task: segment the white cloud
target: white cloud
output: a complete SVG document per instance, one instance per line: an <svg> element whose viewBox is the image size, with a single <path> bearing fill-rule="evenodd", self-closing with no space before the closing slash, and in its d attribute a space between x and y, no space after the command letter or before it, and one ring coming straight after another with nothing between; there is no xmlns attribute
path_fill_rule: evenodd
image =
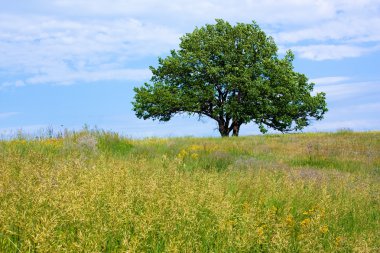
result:
<svg viewBox="0 0 380 253"><path fill-rule="evenodd" d="M318 122L315 122L309 130L314 131L332 131L340 129L347 128L352 129L356 131L379 130L380 130L380 120L376 119L360 119L358 120L336 120L328 121L326 120Z"/></svg>
<svg viewBox="0 0 380 253"><path fill-rule="evenodd" d="M325 84L320 86L319 84L315 86L314 92L325 92L328 100L331 101L342 100L355 97L357 98L361 96L367 95L371 95L380 94L380 82L349 82L347 83L333 83L329 85Z"/></svg>
<svg viewBox="0 0 380 253"><path fill-rule="evenodd" d="M310 79L310 82L312 82L318 85L329 85L344 82L342 81L346 81L350 79L349 77L341 76L334 76L330 77L322 77L318 78Z"/></svg>
<svg viewBox="0 0 380 253"><path fill-rule="evenodd" d="M118 81L122 80L135 81L147 80L151 75L150 69L116 69L114 70L101 71L85 72L87 71L76 72L50 73L41 75L37 75L26 79L26 83L31 84L38 84L51 83L59 85L68 85L72 84L76 82L85 82L108 81Z"/></svg>
<svg viewBox="0 0 380 253"><path fill-rule="evenodd" d="M350 128L356 130L361 130L380 129L380 120L377 119L380 117L380 104L377 98L380 97L380 81L366 82L358 82L352 81L348 78L343 76L337 76L335 77L322 77L310 80L316 83L315 92L326 92L327 102L329 110L325 116L325 119L320 122L314 122L311 127L309 127L307 131L332 131L343 128Z"/></svg>
<svg viewBox="0 0 380 253"><path fill-rule="evenodd" d="M362 113L372 111L374 116L378 112L380 112L380 103L372 101L377 97L380 97L380 81L363 82L351 81L349 77L341 76L332 76L330 77L322 77L311 79L309 80L315 83L315 85L313 93L321 92L325 92L326 94L328 105L333 104L334 107L328 112L329 115L334 114L338 116L344 113L362 115ZM359 99L366 97L365 102ZM342 102L345 103L342 107Z"/></svg>
<svg viewBox="0 0 380 253"><path fill-rule="evenodd" d="M301 57L307 59L319 61L326 60L338 60L346 58L358 57L363 55L374 51L379 50L379 46L371 47L371 48L359 46L345 45L336 45L323 44L319 45L295 46L291 48L295 52Z"/></svg>
<svg viewBox="0 0 380 253"><path fill-rule="evenodd" d="M166 52L171 48L178 44L179 34L173 30L163 26L144 23L131 19L70 21L63 19L47 17L0 15L0 54L2 58L0 65L0 70L6 70L8 76L24 76L23 79L12 79L4 81L2 87L11 85L20 86L27 84L45 83L66 84L81 81L89 82L105 80L146 80L150 74L144 65L144 69L133 67L133 61L146 57L159 55Z"/></svg>
<svg viewBox="0 0 380 253"><path fill-rule="evenodd" d="M380 102L375 102L371 103L367 103L354 105L346 106L338 108L335 108L333 112L338 115L346 114L344 115L346 116L352 114L356 114L360 115L361 114L368 114L370 113L377 117L380 117Z"/></svg>
<svg viewBox="0 0 380 253"><path fill-rule="evenodd" d="M83 16L131 16L135 18L139 18L143 17L148 20L155 20L156 22L171 23L175 20L175 25L181 24L184 20L199 21L203 24L206 21L211 21L215 18L222 18L234 21L246 22L254 19L262 24L291 26L308 25L317 26L326 21L330 21L339 17L365 21L372 17L375 17L378 12L379 0L286 0L279 1L275 0L243 0L238 2L227 0L183 0L171 1L149 0L116 0L112 1L102 0L92 0L91 2L84 0L56 0L54 1L46 1L45 5L50 5L60 12Z"/></svg>
<svg viewBox="0 0 380 253"><path fill-rule="evenodd" d="M164 20L173 20L173 16L177 21L186 20L201 20L202 22L216 18L223 18L233 20L245 21L254 19L260 22L273 23L288 22L286 23L313 22L322 19L330 18L334 16L335 8L334 4L329 1L312 1L290 0L282 1L268 0L260 1L248 0L237 2L225 0L184 0L170 1L148 0L116 0L111 2L104 0L94 0L90 2L83 0L57 0L52 3L61 9L73 12L80 12L89 15L118 15L147 16Z"/></svg>
<svg viewBox="0 0 380 253"><path fill-rule="evenodd" d="M2 112L4 113L0 113L0 120L3 119L4 119L20 114L17 112Z"/></svg>
<svg viewBox="0 0 380 253"><path fill-rule="evenodd" d="M62 19L47 17L36 17L30 16L26 17L12 16L0 16L0 36L0 40L3 46L2 53L10 59L11 56L15 57L15 62L20 61L21 56L25 60L26 53L31 51L36 51L33 56L40 55L44 57L53 55L66 56L61 58L63 60L83 60L84 56L99 55L98 58L87 60L94 63L105 59L101 59L102 54L108 54L102 57L117 56L119 60L126 60L130 58L154 55L164 52L168 46L177 45L179 34L173 30L163 26L144 23L133 19L99 20L69 21ZM18 45L21 51L7 50L12 49ZM81 58L73 58L76 56Z"/></svg>
<svg viewBox="0 0 380 253"><path fill-rule="evenodd" d="M344 41L364 42L380 41L380 31L373 27L380 27L380 17L370 17L365 19L348 17L345 17L327 21L320 24L315 24L315 25L290 31L281 32L275 35L276 41L283 43L296 43L304 40L325 41L330 40L339 41L346 40Z"/></svg>
<svg viewBox="0 0 380 253"><path fill-rule="evenodd" d="M213 22L215 18L222 18L232 22L250 22L254 18L265 31L274 36L281 49L293 48L298 57L317 61L342 59L352 57L358 57L380 49L380 30L375 28L380 26L380 0L319 0L286 0L282 1L268 0L259 1L245 0L239 2L223 0L186 0L170 1L148 0L117 0L113 1L99 0L88 1L82 0L36 0L20 8L13 3L2 6L0 13L0 77L4 87L8 86L20 86L45 82L59 84L112 80L146 79L148 75L140 64L144 59L166 54L172 49L177 47L180 35L189 32L197 25Z"/></svg>

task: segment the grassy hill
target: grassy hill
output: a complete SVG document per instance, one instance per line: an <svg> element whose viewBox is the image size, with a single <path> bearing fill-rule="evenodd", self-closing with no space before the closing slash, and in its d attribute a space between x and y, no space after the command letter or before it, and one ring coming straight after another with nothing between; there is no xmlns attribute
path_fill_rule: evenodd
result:
<svg viewBox="0 0 380 253"><path fill-rule="evenodd" d="M66 133L63 138L23 139L0 141L0 252L322 252L380 252L380 132L354 133L350 132L330 133L273 135L232 138L184 138L129 140L112 133L84 131L77 133Z"/></svg>

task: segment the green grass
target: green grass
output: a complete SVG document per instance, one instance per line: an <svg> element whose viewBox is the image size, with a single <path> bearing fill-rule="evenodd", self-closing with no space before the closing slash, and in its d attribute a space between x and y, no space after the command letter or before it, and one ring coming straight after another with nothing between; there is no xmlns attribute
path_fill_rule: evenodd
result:
<svg viewBox="0 0 380 253"><path fill-rule="evenodd" d="M129 140L112 133L84 131L77 133L68 133L62 138L49 138L37 140L18 139L0 142L0 252L379 252L380 246L380 132L357 133L343 130L336 134L328 133L272 135L232 138L184 138Z"/></svg>

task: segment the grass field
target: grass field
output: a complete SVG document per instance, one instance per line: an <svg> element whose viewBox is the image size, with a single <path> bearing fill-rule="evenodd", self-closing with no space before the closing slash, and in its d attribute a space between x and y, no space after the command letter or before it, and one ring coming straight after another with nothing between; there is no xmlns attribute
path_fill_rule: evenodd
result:
<svg viewBox="0 0 380 253"><path fill-rule="evenodd" d="M114 134L97 131L83 131L78 133L67 133L61 138L26 139L21 137L13 140L0 141L0 252L380 252L380 132L355 133L347 131L332 133L270 135L233 138L181 138L130 140Z"/></svg>

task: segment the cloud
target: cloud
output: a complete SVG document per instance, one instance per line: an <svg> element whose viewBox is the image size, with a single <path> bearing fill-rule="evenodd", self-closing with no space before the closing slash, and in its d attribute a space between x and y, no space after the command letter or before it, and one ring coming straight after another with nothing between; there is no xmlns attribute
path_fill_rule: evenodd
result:
<svg viewBox="0 0 380 253"><path fill-rule="evenodd" d="M329 101L333 101L342 100L355 97L356 99L362 96L367 96L379 94L380 96L380 82L350 82L346 83L344 82L342 83L335 83L320 85L315 86L314 92L325 92L326 96Z"/></svg>
<svg viewBox="0 0 380 253"><path fill-rule="evenodd" d="M144 65L144 69L133 67L135 61L146 57L157 56L162 54L178 44L179 34L173 30L163 26L145 23L132 19L74 21L50 17L0 15L0 54L2 58L0 65L0 79L4 79L2 87L11 85L18 86L41 83L67 84L79 81L90 82L105 80L146 80L150 74ZM15 79L21 75L24 79Z"/></svg>
<svg viewBox="0 0 380 253"><path fill-rule="evenodd" d="M333 131L342 128L350 128L356 130L361 130L380 129L380 123L379 119L380 105L378 98L380 95L380 81L362 82L353 81L349 78L344 76L334 76L332 77L321 77L310 80L316 83L315 92L320 92L322 91L326 93L327 101L329 110L325 116L325 119L320 122L314 122L311 127L309 127L307 131Z"/></svg>
<svg viewBox="0 0 380 253"><path fill-rule="evenodd" d="M102 20L82 20L74 21L52 17L16 16L7 16L0 16L0 36L0 41L2 45L2 53L10 60L14 59L10 64L17 64L22 60L27 65L28 56L40 56L36 59L44 58L48 60L52 58L57 59L59 55L62 62L69 62L78 63L75 67L79 68L91 63L96 64L109 60L108 58L115 58L119 62L139 57L149 56L159 54L167 50L167 46L177 45L179 34L173 30L163 26L145 23L132 19ZM86 56L95 56L95 58L86 59ZM22 50L15 51L15 46ZM30 62L29 65L36 64Z"/></svg>
<svg viewBox="0 0 380 253"><path fill-rule="evenodd" d="M253 19L262 24L273 26L280 25L286 27L300 26L325 27L325 24L339 17L341 22L354 21L349 23L344 27L350 27L357 20L364 24L373 17L376 17L379 11L379 0L321 0L317 1L313 0L284 0L280 1L274 0L243 0L238 2L227 0L183 0L171 1L149 0L115 0L111 3L106 0L92 0L90 4L87 0L54 0L45 2L44 6L49 5L58 12L67 14L85 16L124 16L130 16L136 18L144 17L144 19L162 23L170 23L173 25L178 25L185 21L200 22L211 21L215 18L221 18L233 21L248 22ZM173 24L173 20L177 21Z"/></svg>
<svg viewBox="0 0 380 253"><path fill-rule="evenodd" d="M149 80L151 76L151 71L148 69L112 69L114 70L96 71L79 71L54 71L48 72L41 74L34 75L23 80L17 80L13 82L8 82L0 83L0 90L10 87L18 87L25 86L26 84L30 85L41 84L68 85L71 85L78 82L84 83L88 83L102 81L138 81Z"/></svg>
<svg viewBox="0 0 380 253"><path fill-rule="evenodd" d="M326 41L330 40L337 41L366 42L378 42L380 39L380 31L372 28L376 27L380 27L380 17L370 17L363 19L348 17L339 18L339 17L336 19L327 21L320 24L316 24L311 26L290 31L279 32L275 37L277 42L284 43L295 43L306 40L321 41Z"/></svg>
<svg viewBox="0 0 380 253"><path fill-rule="evenodd" d="M380 27L380 1L375 0L351 1L343 1L335 0L328 3L324 1L317 1L326 3L326 11L331 15L320 15L317 13L308 13L309 15L320 18L314 22L301 22L294 26L284 27L279 31L272 34L276 41L283 48L292 48L295 53L300 57L306 59L319 61L330 60L340 60L346 58L350 58L359 57L380 50L380 30L373 27Z"/></svg>
<svg viewBox="0 0 380 253"><path fill-rule="evenodd" d="M346 45L336 45L323 44L319 45L315 45L299 46L292 47L292 50L298 54L302 58L319 61L328 60L340 60L346 58L358 57L371 52L379 50L380 48L379 46L371 47L366 47Z"/></svg>
<svg viewBox="0 0 380 253"><path fill-rule="evenodd" d="M333 76L329 77L323 77L312 79L310 79L310 82L312 82L318 85L329 85L343 82L348 80L351 78L344 76Z"/></svg>
<svg viewBox="0 0 380 253"><path fill-rule="evenodd" d="M0 113L0 120L3 119L4 119L20 114L17 112L2 112L4 113Z"/></svg>
<svg viewBox="0 0 380 253"><path fill-rule="evenodd" d="M380 130L380 120L376 119L360 119L356 120L336 120L330 121L324 120L326 121L317 122L311 126L309 130L314 131L332 131L345 128L349 128L354 130L357 131L364 131L373 130L375 129Z"/></svg>
<svg viewBox="0 0 380 253"><path fill-rule="evenodd" d="M239 4L233 1L223 0L184 0L170 1L148 0L116 0L111 2L104 0L93 0L90 5L89 2L84 0L57 0L50 3L65 11L81 13L83 15L131 15L137 17L144 16L148 16L155 19L166 20L173 20L174 17L181 22L181 20L201 20L202 22L216 18L223 18L231 20L245 21L254 19L260 22L276 24L285 22L288 23L297 23L301 22L308 23L333 17L335 15L336 7L334 2L328 1L286 0L282 1L268 0L259 1L251 0L240 1Z"/></svg>
<svg viewBox="0 0 380 253"><path fill-rule="evenodd" d="M343 114L347 115L354 114L369 114L376 115L377 112L377 115L380 111L380 102L374 102L372 103L366 103L354 105L347 106L334 109L334 113L338 115L342 115Z"/></svg>
<svg viewBox="0 0 380 253"><path fill-rule="evenodd" d="M150 69L114 69L116 70L98 71L88 72L84 71L78 72L54 73L50 73L42 75L37 75L26 79L26 83L31 84L42 84L51 83L59 85L68 85L72 84L76 82L86 82L109 81L118 81L122 80L135 81L147 80L151 75Z"/></svg>
<svg viewBox="0 0 380 253"><path fill-rule="evenodd" d="M352 81L350 77L344 76L329 76L325 77L320 77L309 80L315 84L313 93L321 92L325 92L327 98L329 102L335 102L340 100L344 100L352 98L358 99L365 96L368 98L372 97L380 96L380 81L378 80L366 82L362 82ZM349 103L357 108L362 108L367 106L372 108L375 105L379 105L378 103L374 103L370 101L361 105L355 105L355 99ZM354 111L354 108L349 109Z"/></svg>
<svg viewBox="0 0 380 253"><path fill-rule="evenodd" d="M380 26L380 2L376 0L323 0L319 1L309 0L286 0L282 1L268 0L259 1L245 0L238 2L223 0L186 0L170 1L148 0L117 0L113 1L99 0L88 1L82 0L37 0L32 3L27 2L21 7L11 3L3 5L0 14L0 79L3 87L44 83L63 84L73 84L77 82L90 82L106 80L129 80L146 79L148 75L141 64L145 59L167 54L170 49L177 48L180 36L198 26L214 22L214 18L222 18L232 22L248 22L255 19L264 30L275 38L280 48L292 48L298 57L317 61L342 59L362 56L380 49L380 29L373 29Z"/></svg>

